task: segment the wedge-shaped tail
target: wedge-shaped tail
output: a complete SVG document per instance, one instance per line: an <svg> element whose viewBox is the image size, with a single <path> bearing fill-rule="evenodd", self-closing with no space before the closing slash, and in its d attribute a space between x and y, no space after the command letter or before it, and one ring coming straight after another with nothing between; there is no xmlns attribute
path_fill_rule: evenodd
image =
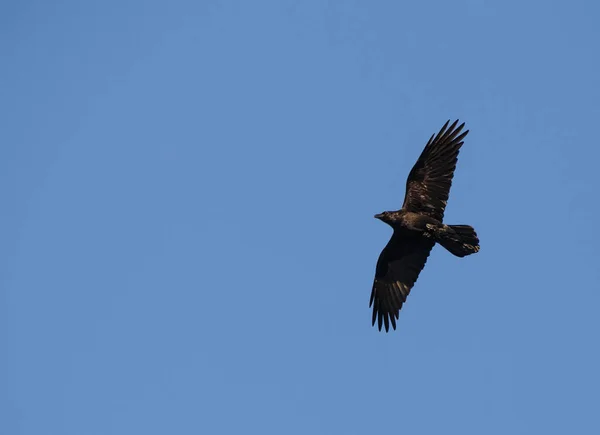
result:
<svg viewBox="0 0 600 435"><path fill-rule="evenodd" d="M437 242L454 255L458 257L463 257L478 252L480 249L478 237L473 227L466 225L448 225L445 231L442 231L437 234Z"/></svg>

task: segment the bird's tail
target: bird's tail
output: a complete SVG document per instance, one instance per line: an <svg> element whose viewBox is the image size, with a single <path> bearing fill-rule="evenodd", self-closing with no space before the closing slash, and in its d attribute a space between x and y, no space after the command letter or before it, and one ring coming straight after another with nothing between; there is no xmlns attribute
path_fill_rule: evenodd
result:
<svg viewBox="0 0 600 435"><path fill-rule="evenodd" d="M473 227L466 225L447 225L442 231L436 232L436 241L442 245L446 249L455 256L462 257L478 252L480 249L478 237Z"/></svg>

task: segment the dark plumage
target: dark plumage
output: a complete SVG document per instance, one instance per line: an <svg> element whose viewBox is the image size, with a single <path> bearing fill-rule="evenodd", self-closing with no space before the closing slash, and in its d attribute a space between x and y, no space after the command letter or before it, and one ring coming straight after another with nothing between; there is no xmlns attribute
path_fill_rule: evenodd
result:
<svg viewBox="0 0 600 435"><path fill-rule="evenodd" d="M458 120L448 127L449 121L444 125L437 135L432 135L416 163L410 172L407 181L405 199L402 207L399 211L384 212L375 216L392 227L394 231L390 240L381 253L377 263L370 304L373 308L372 325L377 319L379 331L384 326L387 333L390 325L395 329L400 310L425 264L433 246L438 243L458 257L463 257L479 251L479 242L475 229L466 225L444 225L443 219L459 151L469 130L462 132L464 123L457 127Z"/></svg>

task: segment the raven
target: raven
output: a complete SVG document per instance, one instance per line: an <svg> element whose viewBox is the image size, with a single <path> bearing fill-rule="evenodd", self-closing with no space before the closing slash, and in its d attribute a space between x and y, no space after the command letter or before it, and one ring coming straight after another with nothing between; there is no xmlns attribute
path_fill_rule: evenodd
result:
<svg viewBox="0 0 600 435"><path fill-rule="evenodd" d="M455 256L462 257L479 252L479 239L473 227L466 225L444 225L443 219L459 151L469 130L462 132L464 123L457 127L458 119L449 127L448 120L437 134L432 135L416 163L410 172L407 180L405 198L402 208L397 211L386 211L374 216L392 227L394 231L392 237L381 253L377 262L375 276L369 306L373 307L372 326L377 319L380 332L383 324L388 333L390 322L395 331L399 312L425 264L432 248L437 242Z"/></svg>

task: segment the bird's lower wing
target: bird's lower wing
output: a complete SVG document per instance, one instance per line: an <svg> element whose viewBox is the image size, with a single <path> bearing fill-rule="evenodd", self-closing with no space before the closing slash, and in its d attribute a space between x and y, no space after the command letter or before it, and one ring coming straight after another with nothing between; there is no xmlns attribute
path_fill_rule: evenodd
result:
<svg viewBox="0 0 600 435"><path fill-rule="evenodd" d="M393 235L379 257L376 270L376 274L369 304L373 307L372 323L374 326L377 319L379 331L384 326L387 333L390 324L396 330L396 320L399 316L399 312L425 264L435 242L420 236L411 236L405 237Z"/></svg>

